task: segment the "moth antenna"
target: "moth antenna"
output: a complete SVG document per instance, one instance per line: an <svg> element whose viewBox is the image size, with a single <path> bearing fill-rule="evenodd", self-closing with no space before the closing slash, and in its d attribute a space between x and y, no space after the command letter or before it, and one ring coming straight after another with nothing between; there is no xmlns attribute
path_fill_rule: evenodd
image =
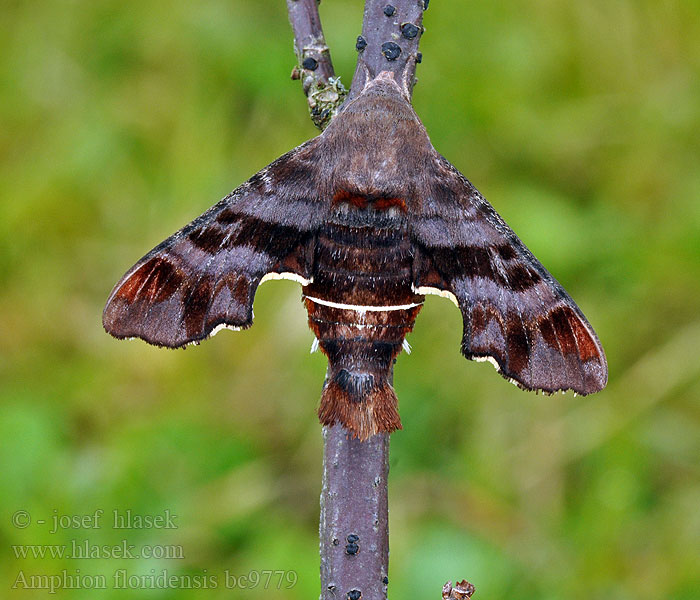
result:
<svg viewBox="0 0 700 600"><path fill-rule="evenodd" d="M319 342L318 338L314 338L310 350L310 354L312 354L318 351L319 347Z"/></svg>
<svg viewBox="0 0 700 600"><path fill-rule="evenodd" d="M405 338L402 343L402 346L405 352L410 355L412 350L412 348L408 341Z"/></svg>

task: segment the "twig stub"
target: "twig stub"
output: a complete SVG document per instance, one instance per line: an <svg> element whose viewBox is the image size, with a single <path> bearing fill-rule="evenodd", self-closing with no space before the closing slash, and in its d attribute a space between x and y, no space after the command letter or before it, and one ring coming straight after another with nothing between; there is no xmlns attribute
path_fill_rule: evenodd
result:
<svg viewBox="0 0 700 600"><path fill-rule="evenodd" d="M475 591L475 587L465 579L460 582L458 582L453 586L451 581L446 582L444 586L443 585L442 596L443 600L469 600Z"/></svg>

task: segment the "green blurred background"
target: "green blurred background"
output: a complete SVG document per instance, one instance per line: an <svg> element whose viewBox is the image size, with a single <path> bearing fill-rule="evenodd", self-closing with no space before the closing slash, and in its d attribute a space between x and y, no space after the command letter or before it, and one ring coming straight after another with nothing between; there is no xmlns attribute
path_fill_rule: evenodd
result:
<svg viewBox="0 0 700 600"><path fill-rule="evenodd" d="M256 327L244 333L222 334L199 347L172 352L111 339L100 327L101 308L113 284L141 255L286 150L315 135L298 82L291 82L292 40L283 1L3 0L0 4L0 547L0 597L45 598L47 590L10 590L19 574L106 574L109 589L63 591L58 598L252 598L264 593L280 599L309 599L319 593L317 524L321 469L321 432L315 416L326 360L308 352L312 340L296 283L267 283L256 296ZM433 0L427 13L414 103L438 149L470 178L579 303L600 335L610 363L610 386L596 397L538 396L521 392L500 378L489 365L466 362L459 354L461 315L449 301L430 297L409 339L415 351L399 358L394 376L405 430L393 435L390 484L391 598L438 598L444 580L466 577L477 585L477 599L696 599L700 597L700 299L700 2L683 0L485 1ZM184 559L15 559L12 544L66 544L87 539L93 544L180 545ZM352 76L362 1L326 0L320 7L337 72L347 84ZM208 590L113 590L111 576L121 568L132 574L214 575L220 587ZM224 570L236 575L273 569L296 571L299 580L290 590L224 589ZM118 531L109 526L112 510L177 514L178 529ZM91 514L105 510L101 528L49 531L53 515ZM12 524L17 510L26 510L33 520L25 529Z"/></svg>

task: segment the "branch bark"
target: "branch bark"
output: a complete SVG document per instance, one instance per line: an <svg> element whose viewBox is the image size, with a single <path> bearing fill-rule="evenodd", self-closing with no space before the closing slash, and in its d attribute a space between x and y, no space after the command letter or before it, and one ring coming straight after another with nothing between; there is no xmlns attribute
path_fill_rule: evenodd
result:
<svg viewBox="0 0 700 600"><path fill-rule="evenodd" d="M347 95L347 91L335 75L328 46L322 29L317 0L287 0L288 15L294 34L297 64L292 73L292 79L301 79L303 92L307 97L311 119L318 128L322 130L328 125Z"/></svg>
<svg viewBox="0 0 700 600"><path fill-rule="evenodd" d="M320 522L321 579L322 585L321 600L357 599L370 600L382 600L386 598L388 582L388 508L389 434L378 434L364 442L349 438L347 430L338 425L324 428L324 464Z"/></svg>
<svg viewBox="0 0 700 600"><path fill-rule="evenodd" d="M422 58L418 50L423 30L422 24L423 14L429 0L366 0L363 21L362 34L358 38L356 47L359 53L356 70L352 82L349 99L360 93L367 82L383 71L391 71L395 79L403 88L407 98L411 97L414 84L416 66Z"/></svg>

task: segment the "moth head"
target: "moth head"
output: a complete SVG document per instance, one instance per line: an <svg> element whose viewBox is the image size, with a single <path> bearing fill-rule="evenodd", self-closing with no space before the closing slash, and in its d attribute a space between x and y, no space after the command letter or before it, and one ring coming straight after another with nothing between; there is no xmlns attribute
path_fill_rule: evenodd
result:
<svg viewBox="0 0 700 600"><path fill-rule="evenodd" d="M402 104L410 106L411 99L410 92L401 82L397 81L393 72L384 70L374 77L366 77L363 87L359 95L356 99L357 100L363 97L374 96L385 97L393 97Z"/></svg>
<svg viewBox="0 0 700 600"><path fill-rule="evenodd" d="M395 78L395 74L391 71L383 70L376 77L367 79L361 93L371 93L372 91L379 90L388 88L392 90L392 93L398 93L405 97L408 102L410 98L408 98Z"/></svg>

